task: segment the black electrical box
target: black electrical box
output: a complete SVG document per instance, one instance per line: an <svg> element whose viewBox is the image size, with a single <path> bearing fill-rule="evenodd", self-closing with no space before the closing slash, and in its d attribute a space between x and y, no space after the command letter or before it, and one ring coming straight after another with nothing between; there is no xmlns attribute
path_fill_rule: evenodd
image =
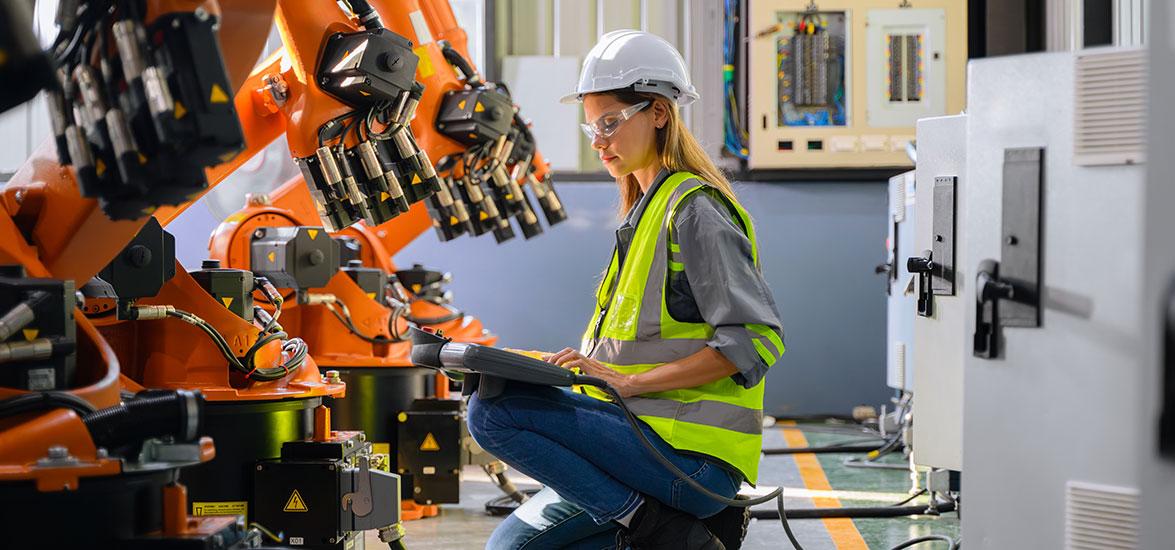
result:
<svg viewBox="0 0 1175 550"><path fill-rule="evenodd" d="M281 459L258 461L254 478L253 513L254 520L275 532L283 532L289 545L300 547L327 549L348 549L363 541L362 531L387 528L400 523L400 489L398 476L374 469L370 465L371 447L361 432L333 432L329 441L308 440L287 442L282 445Z"/></svg>
<svg viewBox="0 0 1175 550"><path fill-rule="evenodd" d="M202 264L201 269L190 273L194 280L218 302L235 314L248 322L252 322L254 318L253 296L254 282L254 277L252 272L245 270L221 268L219 260L205 260Z"/></svg>
<svg viewBox="0 0 1175 550"><path fill-rule="evenodd" d="M464 419L464 406L462 401L442 399L416 399L410 409L401 413L397 436L397 468L402 475L411 476L413 501L427 505L459 502L460 474L464 459L463 445L468 433Z"/></svg>
<svg viewBox="0 0 1175 550"><path fill-rule="evenodd" d="M27 322L0 343L0 352L9 357L0 370L0 386L35 391L57 390L69 387L73 382L76 359L76 328L74 316L76 298L73 280L26 278L22 266L2 266L0 270L0 316L22 316Z"/></svg>
<svg viewBox="0 0 1175 550"><path fill-rule="evenodd" d="M98 277L110 285L119 299L128 300L156 296L167 281L174 277L176 270L175 245L174 236L163 229L156 218L150 217L132 241L99 273Z"/></svg>
<svg viewBox="0 0 1175 550"><path fill-rule="evenodd" d="M410 90L415 82L415 73L419 59L412 49L412 43L405 38L385 28L348 33L336 33L328 39L319 62L318 83L322 90L353 106L364 107L397 100L406 91Z"/></svg>
<svg viewBox="0 0 1175 550"><path fill-rule="evenodd" d="M439 110L436 125L438 130L445 135L465 145L472 145L493 140L509 132L513 121L513 105L509 97L493 89L476 88L448 92Z"/></svg>
<svg viewBox="0 0 1175 550"><path fill-rule="evenodd" d="M388 280L387 274L380 269L364 267L361 260L351 260L346 267L341 268L341 271L351 278L369 298L382 304Z"/></svg>
<svg viewBox="0 0 1175 550"><path fill-rule="evenodd" d="M325 286L339 269L339 244L321 227L300 226L296 227L264 227L256 229L252 235L251 252L251 269L256 276L265 276L275 287L302 290Z"/></svg>

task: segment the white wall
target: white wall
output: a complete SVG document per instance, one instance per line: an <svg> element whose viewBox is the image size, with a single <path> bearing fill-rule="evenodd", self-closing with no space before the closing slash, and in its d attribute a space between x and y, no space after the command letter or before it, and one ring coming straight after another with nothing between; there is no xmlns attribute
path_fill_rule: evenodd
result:
<svg viewBox="0 0 1175 550"><path fill-rule="evenodd" d="M693 83L702 95L702 100L683 110L683 115L693 131L713 157L719 158L722 146L722 3L714 0L501 0L495 4L495 59L508 60L513 74L503 74L503 79L513 91L526 82L511 82L511 76L529 73L553 62L540 57L571 58L577 65L603 33L624 28L643 29L662 36L682 53L690 67ZM554 147L567 148L554 156L575 159L579 164L568 165L567 170L597 172L603 171L586 139L582 139L576 124L582 120L582 113L578 113L575 121L565 117L542 117L554 107L539 102L574 89L578 75L569 76L560 72L547 81L547 94L534 94L531 104L519 102L525 116L552 127L549 132L560 137L558 142L539 142L545 155Z"/></svg>

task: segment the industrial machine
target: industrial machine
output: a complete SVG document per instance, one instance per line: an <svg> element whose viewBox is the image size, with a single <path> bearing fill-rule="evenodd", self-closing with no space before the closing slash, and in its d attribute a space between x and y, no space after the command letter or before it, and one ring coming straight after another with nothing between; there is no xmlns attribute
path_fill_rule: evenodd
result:
<svg viewBox="0 0 1175 550"><path fill-rule="evenodd" d="M402 188L392 192L398 212L386 220L376 216L342 229L334 222L319 228L318 196L297 177L265 196L251 196L246 207L230 216L214 231L208 255L225 267L251 270L268 278L285 294L283 322L286 330L308 341L313 359L360 393L330 402L338 425L363 430L373 444L377 465L404 476L404 518L409 519L437 515L437 504L458 502L461 465L479 463L499 482L505 467L481 451L468 436L461 403L448 397L448 381L408 362L409 345L402 336L409 323L441 330L462 341L491 344L496 340L476 318L447 306L452 296L444 291L445 275L424 268L398 269L390 258L427 227L412 206L421 201L440 240L491 232L499 243L515 236L509 219L515 219L527 239L542 233L542 226L524 188L528 181L549 224L558 223L566 217L529 129L503 87L483 81L464 56L464 37L446 2L435 2L420 6L433 26L424 30L403 11L384 18L389 25L451 37L436 42L437 50L416 48L423 58L438 53L418 75L424 87L405 110L416 113L413 124L435 120L435 127L426 125L418 132L376 130L327 138L326 152L300 165L307 182L320 176L307 167L336 165L362 188L378 185ZM367 168L388 165L377 157L414 135L429 136L422 151L408 142L413 158L441 157L437 173L415 176L412 170ZM324 259L313 266L293 260L308 253ZM259 304L272 304L258 295Z"/></svg>
<svg viewBox="0 0 1175 550"><path fill-rule="evenodd" d="M888 185L889 207L889 220L887 238L887 263L878 266L877 272L887 277L887 369L886 382L889 387L902 392L912 390L914 371L913 361L914 313L916 306L914 277L909 271L905 256L913 247L914 228L917 220L915 173L911 171L891 177Z"/></svg>
<svg viewBox="0 0 1175 550"><path fill-rule="evenodd" d="M1138 486L1141 491L1138 503L1139 548L1161 547L1171 539L1174 529L1167 511L1175 507L1175 305L1175 243L1170 238L1175 220L1170 214L1170 205L1175 204L1175 191L1168 182L1175 159L1169 153L1175 127L1171 124L1175 111L1160 108L1175 90L1175 49L1157 39L1148 52L1148 73L1147 175L1140 209L1143 224L1141 270L1140 314L1139 389L1134 424L1139 427ZM1161 36L1162 29L1175 19L1175 8L1168 3L1154 2L1150 7L1147 36Z"/></svg>
<svg viewBox="0 0 1175 550"><path fill-rule="evenodd" d="M1140 379L1141 337L1154 327L1159 305L1151 306L1146 324L1137 311L1144 290L1138 272L1147 261L1136 244L1147 239L1136 213L1146 207L1144 188L1146 53L1140 49L1109 49L978 59L970 64L967 116L921 120L918 127L918 241L910 261L919 275L920 314L915 329L915 461L940 469L962 468L966 499L961 535L971 545L986 548L1128 548L1153 546L1139 543L1140 491L1148 493L1134 466L1155 448L1144 444L1155 424L1139 421L1134 405L1148 386Z"/></svg>
<svg viewBox="0 0 1175 550"><path fill-rule="evenodd" d="M565 216L523 119L494 96L468 97L473 107L450 122L505 121L505 136L487 132L476 153L437 130L434 115L447 95L501 93L462 68L463 83L434 77L465 41L445 2L376 3L230 2L62 2L61 34L50 52L57 70L49 101L56 139L42 148L2 191L0 262L6 265L5 372L3 437L6 441L3 490L33 488L56 509L98 506L111 513L132 497L141 511L92 531L53 530L64 544L82 535L100 547L126 547L147 536L161 540L135 548L176 547L177 536L211 548L259 544L260 534L286 533L290 544L323 548L362 547L363 530L374 529L393 546L401 538L398 476L373 467L378 454L364 433L333 430L323 400L343 396L346 386L338 371L322 372L297 330L311 332L323 321L300 314L322 304L350 335L374 328L362 357L387 356L394 336L413 317L484 341L480 324L430 300L413 300L400 311L385 302L380 276L393 273L389 255L431 225L453 236L471 228L430 158L459 155L457 178L487 184L477 220L503 241L515 216L528 237L538 233L538 220L522 186L529 182L551 224ZM241 239L248 253L239 267L213 259L190 273L175 261L174 239L163 227L193 200L283 133L303 174L296 223L256 223ZM126 422L124 410L144 411L164 398L143 388L163 390L202 419L182 429ZM362 220L363 253L340 269L341 245L327 233L338 233ZM284 48L253 69L271 21L281 30ZM353 312L324 297L332 280L342 286L330 293L358 304ZM422 11L454 45L434 44ZM340 349L321 337L322 357L346 356L346 341ZM186 495L174 481L179 467L192 495L190 520ZM83 492L99 485L101 495L96 501ZM244 519L265 523L245 530ZM490 217L488 196L500 215Z"/></svg>
<svg viewBox="0 0 1175 550"><path fill-rule="evenodd" d="M779 0L749 4L748 43L747 54L749 169L808 168L870 168L911 166L905 149L914 138L914 123L921 118L956 113L963 109L967 35L966 3L947 0Z"/></svg>
<svg viewBox="0 0 1175 550"><path fill-rule="evenodd" d="M918 120L918 161L916 170L917 204L921 205L911 244L902 257L913 280L910 288L915 304L907 313L913 317L913 374L910 378L914 402L913 444L912 459L916 465L933 469L927 484L931 491L958 490L957 474L963 468L963 354L959 353L971 341L964 328L970 305L962 291L970 277L969 253L961 244L967 232L965 201L968 190L966 144L968 116L958 115Z"/></svg>

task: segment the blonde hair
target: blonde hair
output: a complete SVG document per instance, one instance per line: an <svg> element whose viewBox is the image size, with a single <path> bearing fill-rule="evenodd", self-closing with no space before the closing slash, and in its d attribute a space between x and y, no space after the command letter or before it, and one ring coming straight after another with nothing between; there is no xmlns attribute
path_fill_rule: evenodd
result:
<svg viewBox="0 0 1175 550"><path fill-rule="evenodd" d="M630 90L620 90L606 93L629 105L634 105L643 101L650 101L663 104L668 114L668 120L664 127L656 130L656 144L658 157L665 169L672 173L683 171L691 172L718 190L733 201L736 197L729 181L706 153L686 126L675 103L670 99L660 94L635 92ZM636 178L632 173L616 179L620 189L620 216L622 217L638 202L642 191Z"/></svg>

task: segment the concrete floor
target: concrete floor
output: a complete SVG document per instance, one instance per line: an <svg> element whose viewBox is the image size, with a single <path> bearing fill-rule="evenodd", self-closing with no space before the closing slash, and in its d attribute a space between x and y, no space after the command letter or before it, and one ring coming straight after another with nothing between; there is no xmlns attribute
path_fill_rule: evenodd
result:
<svg viewBox="0 0 1175 550"><path fill-rule="evenodd" d="M762 485L785 486L785 505L790 509L837 506L884 506L905 499L911 484L907 471L851 468L842 465L847 455L780 455L764 457L760 474ZM482 549L488 536L500 520L484 513L484 502L501 494L478 467L466 469L460 504L443 506L440 516L404 523L407 531L406 546L410 550ZM940 517L923 516L907 519L815 520L792 520L792 528L805 550L838 549L887 549L907 539L930 534L958 537L959 522L955 513ZM826 444L852 438L841 434L775 427L764 431L764 447L776 447ZM790 548L779 521L752 520L743 548L749 550ZM537 487L534 482L512 472L512 478L520 488ZM946 550L946 543L934 542L916 546L916 550ZM367 548L384 548L373 533L368 533ZM925 496L915 502L926 503ZM900 457L893 457L893 462L901 462ZM775 508L773 503L764 507Z"/></svg>

